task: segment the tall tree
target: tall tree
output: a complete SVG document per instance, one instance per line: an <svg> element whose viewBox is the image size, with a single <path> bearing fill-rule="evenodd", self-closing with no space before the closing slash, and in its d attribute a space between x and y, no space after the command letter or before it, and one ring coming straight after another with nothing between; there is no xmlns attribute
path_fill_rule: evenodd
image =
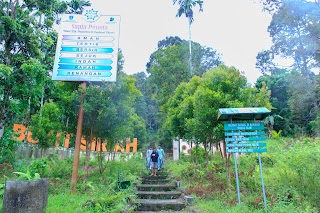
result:
<svg viewBox="0 0 320 213"><path fill-rule="evenodd" d="M0 100L0 139L5 126L10 122L14 122L19 118L19 122L23 121L27 124L31 117L40 104L42 89L49 77L48 69L50 70L52 59L50 58L54 53L54 43L56 36L52 29L56 14L64 8L62 3L57 1L38 0L40 1L0 1L0 42L3 46L0 50L0 63L4 65L0 68L1 76L5 83L1 85L0 96L2 97Z"/></svg>
<svg viewBox="0 0 320 213"><path fill-rule="evenodd" d="M291 58L294 60L293 67L305 75L309 75L312 69L319 66L320 61L319 60L320 44L319 40L320 34L320 22L319 1L297 0L291 0L287 1L281 0L259 0L264 4L264 8L272 14L272 20L268 28L268 32L269 32L273 42L272 50L274 54L287 58Z"/></svg>
<svg viewBox="0 0 320 213"><path fill-rule="evenodd" d="M290 117L290 125L293 130L295 130L295 133L298 134L311 136L313 134L311 124L310 122L314 121L316 118L317 109L316 88L316 81L315 76L310 76L312 77L302 75L298 72L293 72L290 77L288 86L288 90L289 98L288 103L291 112Z"/></svg>
<svg viewBox="0 0 320 213"><path fill-rule="evenodd" d="M278 131L282 130L284 135L291 135L291 129L289 124L291 115L290 114L290 110L289 106L288 101L290 97L288 92L289 88L290 71L281 69L283 70L275 71L273 75L264 75L258 78L255 87L258 88L262 88L264 83L270 89L271 93L270 101L273 107L272 112L274 119L274 127L273 125L274 130Z"/></svg>
<svg viewBox="0 0 320 213"><path fill-rule="evenodd" d="M262 74L266 74L268 73L273 74L272 71L273 71L275 67L275 63L273 61L274 57L272 51L268 50L264 50L264 51L259 52L257 56L256 57L256 68L258 68L261 72Z"/></svg>
<svg viewBox="0 0 320 213"><path fill-rule="evenodd" d="M191 36L191 25L193 22L194 21L193 8L197 5L200 7L199 10L201 13L203 10L203 1L201 0L173 0L173 2L174 6L177 2L179 6L179 7L178 11L176 15L177 17L181 17L184 13L188 20L189 36L189 62L190 76L192 76L192 55Z"/></svg>
<svg viewBox="0 0 320 213"><path fill-rule="evenodd" d="M217 120L218 119L211 119L217 117L218 112L218 108L235 107L251 107L251 106L272 108L269 101L270 93L265 87L258 90L247 86L246 78L237 70L231 66L231 68L222 65L205 73L202 78L196 77L192 78L190 82L180 84L173 95L169 100L165 106L168 113L165 121L163 127L167 129L171 132L171 141L175 136L189 140L194 137L195 141L203 143L207 149L215 142L219 141L223 138L221 126Z"/></svg>
<svg viewBox="0 0 320 213"><path fill-rule="evenodd" d="M84 7L88 6L92 6L91 5L90 1L86 0L71 0L71 1L67 3L68 7L68 13L73 14L82 14Z"/></svg>
<svg viewBox="0 0 320 213"><path fill-rule="evenodd" d="M158 50L151 54L149 62L147 64L147 71L150 75L147 79L147 84L146 95L148 102L148 108L151 109L149 118L154 120L148 120L148 123L154 124L152 125L154 130L161 126L166 112L160 110L162 105L166 103L170 96L172 96L175 90L180 83L190 81L190 76L188 72L188 42L177 37L168 37L158 43ZM206 71L217 66L222 63L219 53L211 48L202 46L198 43L193 42L194 52L193 51L194 58L193 63L194 71L198 76L202 76Z"/></svg>

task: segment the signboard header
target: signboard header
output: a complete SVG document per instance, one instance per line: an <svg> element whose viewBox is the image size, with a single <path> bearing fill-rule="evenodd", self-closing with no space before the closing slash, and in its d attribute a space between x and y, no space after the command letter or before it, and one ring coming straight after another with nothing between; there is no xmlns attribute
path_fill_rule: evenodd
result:
<svg viewBox="0 0 320 213"><path fill-rule="evenodd" d="M262 120L266 117L272 112L266 108L261 108L255 107L257 108L222 108L218 109L218 120L221 121L229 121L230 119L235 120L254 120L252 119L258 120Z"/></svg>

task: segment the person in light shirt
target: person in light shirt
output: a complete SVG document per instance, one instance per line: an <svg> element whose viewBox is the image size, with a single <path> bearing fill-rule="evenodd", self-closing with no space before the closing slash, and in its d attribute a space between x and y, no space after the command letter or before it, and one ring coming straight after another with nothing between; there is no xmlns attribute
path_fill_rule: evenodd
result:
<svg viewBox="0 0 320 213"><path fill-rule="evenodd" d="M164 160L165 153L161 146L159 144L157 151L158 155L159 153L158 164L158 170L162 169Z"/></svg>
<svg viewBox="0 0 320 213"><path fill-rule="evenodd" d="M151 170L152 166L151 159L151 155L153 151L152 147L150 147L146 152L146 159L147 165L146 166L148 170Z"/></svg>

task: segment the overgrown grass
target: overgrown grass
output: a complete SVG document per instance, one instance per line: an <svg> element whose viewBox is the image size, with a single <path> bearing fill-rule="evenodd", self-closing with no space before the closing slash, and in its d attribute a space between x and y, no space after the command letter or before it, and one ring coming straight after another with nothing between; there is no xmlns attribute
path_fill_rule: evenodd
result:
<svg viewBox="0 0 320 213"><path fill-rule="evenodd" d="M317 212L320 208L320 140L316 139L304 138L300 140L280 138L279 140L267 140L268 153L261 153L263 168L263 173L267 198L267 207L270 212ZM220 154L216 153L206 168L204 164L196 165L190 161L191 156L184 156L183 160L176 162L172 162L168 165L172 174L182 181L182 185L186 192L197 197L197 202L196 207L205 212L265 212L264 208L260 172L257 153L243 154L237 159L239 176L241 196L241 206L238 206L238 200L236 190L236 185L233 156L231 160L231 185L228 185L225 160L221 158Z"/></svg>
<svg viewBox="0 0 320 213"><path fill-rule="evenodd" d="M48 213L54 213L99 212L118 213L125 209L131 210L128 204L135 200L135 189L132 184L140 182L141 172L145 172L144 158L141 158L139 152L128 161L125 160L125 157L121 157L120 161L115 161L103 162L103 172L99 169L97 159L92 159L90 163L90 171L88 177L85 176L85 172L83 167L84 163L84 157L81 161L78 174L77 192L73 196L70 192L70 187L72 172L72 159L60 160L55 156L51 156L48 158L33 160L28 162L27 166L8 171L0 179L0 184L4 184L6 180L17 180L19 177L12 171L27 172L32 176L37 172L44 178L49 178L49 184L50 182L47 210ZM132 183L130 187L124 190L119 190L117 183L119 174L121 174L121 180L126 180ZM0 194L0 213L2 208L3 197Z"/></svg>

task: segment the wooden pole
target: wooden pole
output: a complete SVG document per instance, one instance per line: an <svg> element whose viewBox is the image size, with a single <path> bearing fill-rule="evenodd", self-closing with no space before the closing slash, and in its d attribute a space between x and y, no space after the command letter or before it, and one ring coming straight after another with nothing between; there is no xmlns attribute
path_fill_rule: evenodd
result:
<svg viewBox="0 0 320 213"><path fill-rule="evenodd" d="M85 96L84 92L81 96L80 105L78 116L78 122L76 135L76 139L74 153L74 157L73 168L71 184L71 194L75 194L76 190L78 174L79 161L80 151L80 147L82 134L83 118L84 113L83 106L83 100ZM86 89L86 82L83 82L81 85L83 89Z"/></svg>

